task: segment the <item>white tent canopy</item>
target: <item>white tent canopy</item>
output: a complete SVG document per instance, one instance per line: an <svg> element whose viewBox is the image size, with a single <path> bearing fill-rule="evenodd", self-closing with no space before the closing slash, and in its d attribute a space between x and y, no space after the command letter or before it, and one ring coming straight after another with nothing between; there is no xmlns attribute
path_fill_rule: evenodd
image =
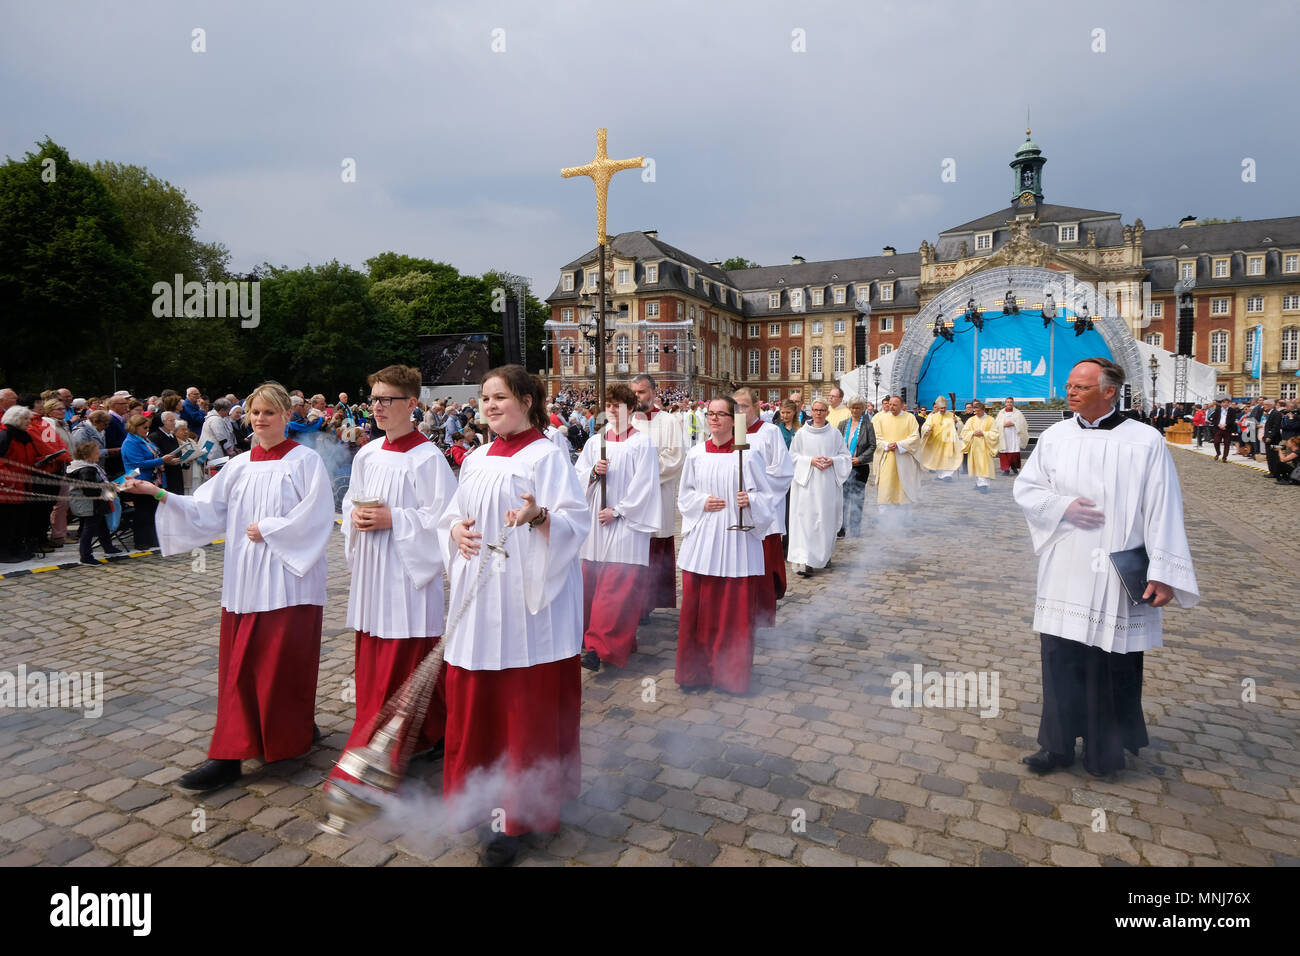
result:
<svg viewBox="0 0 1300 956"><path fill-rule="evenodd" d="M848 371L840 377L838 384L844 395L846 401L850 401L855 397L860 397L875 404L876 399L875 375L874 369L880 368L880 393L882 397L887 394L892 374L892 369L896 356L896 352L890 352L867 364Z"/></svg>

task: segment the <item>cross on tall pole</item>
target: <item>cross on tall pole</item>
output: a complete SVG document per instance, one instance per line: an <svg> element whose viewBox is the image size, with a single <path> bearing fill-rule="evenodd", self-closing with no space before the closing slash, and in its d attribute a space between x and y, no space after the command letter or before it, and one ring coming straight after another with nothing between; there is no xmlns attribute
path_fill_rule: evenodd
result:
<svg viewBox="0 0 1300 956"><path fill-rule="evenodd" d="M606 224L607 198L609 182L614 174L627 169L640 168L644 165L644 157L612 161L607 154L607 129L601 127L597 132L597 150L595 158L585 166L564 168L560 174L565 178L584 176L591 178L596 187L599 262L598 269L598 303L596 321L596 341L598 352L596 379L597 404L600 411L597 417L601 440L601 459L605 460L605 425L603 412L605 397L605 334L606 280L606 249L607 245ZM601 475L600 481L602 511L607 505L605 476Z"/></svg>

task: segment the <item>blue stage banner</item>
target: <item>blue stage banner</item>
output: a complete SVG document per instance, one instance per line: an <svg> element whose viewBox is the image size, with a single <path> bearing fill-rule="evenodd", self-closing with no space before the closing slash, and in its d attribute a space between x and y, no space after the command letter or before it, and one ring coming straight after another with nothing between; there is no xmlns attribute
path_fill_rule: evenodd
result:
<svg viewBox="0 0 1300 956"><path fill-rule="evenodd" d="M1252 378L1259 380L1261 376L1262 368L1262 349L1263 343L1262 324L1258 324L1254 329L1252 333L1254 339L1253 346Z"/></svg>
<svg viewBox="0 0 1300 956"><path fill-rule="evenodd" d="M1054 319L1050 328L1044 328L1040 310L1023 310L1017 315L986 313L982 331L959 315L952 343L937 337L923 362L918 382L918 400L928 406L936 396L956 392L959 406L975 397L986 402L1000 402L1009 395L1019 402L1045 401L1065 395L1064 385L1074 364L1088 357L1113 357L1102 336L1093 329L1076 336L1069 313Z"/></svg>

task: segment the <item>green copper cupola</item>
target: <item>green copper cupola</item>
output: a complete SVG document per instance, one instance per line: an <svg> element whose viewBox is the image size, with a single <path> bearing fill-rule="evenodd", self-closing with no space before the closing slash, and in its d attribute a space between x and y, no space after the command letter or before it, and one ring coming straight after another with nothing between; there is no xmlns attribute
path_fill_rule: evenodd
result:
<svg viewBox="0 0 1300 956"><path fill-rule="evenodd" d="M1026 141L1020 145L1010 165L1013 171L1013 183L1012 204L1016 207L1035 207L1043 202L1042 169L1046 161L1039 146L1030 139L1030 130L1026 128Z"/></svg>

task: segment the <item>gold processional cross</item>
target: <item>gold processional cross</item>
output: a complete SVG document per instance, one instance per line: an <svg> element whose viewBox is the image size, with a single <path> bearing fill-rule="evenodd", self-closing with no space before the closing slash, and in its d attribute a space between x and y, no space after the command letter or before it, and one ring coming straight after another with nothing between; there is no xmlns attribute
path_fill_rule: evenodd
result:
<svg viewBox="0 0 1300 956"><path fill-rule="evenodd" d="M608 186L613 174L626 169L641 168L644 164L644 157L621 160L613 160L608 157L606 144L607 136L606 127L597 130L597 151L595 159L584 166L561 169L561 175L566 178L586 175L592 179L596 188L598 228L598 245L602 247L606 245L606 218Z"/></svg>

